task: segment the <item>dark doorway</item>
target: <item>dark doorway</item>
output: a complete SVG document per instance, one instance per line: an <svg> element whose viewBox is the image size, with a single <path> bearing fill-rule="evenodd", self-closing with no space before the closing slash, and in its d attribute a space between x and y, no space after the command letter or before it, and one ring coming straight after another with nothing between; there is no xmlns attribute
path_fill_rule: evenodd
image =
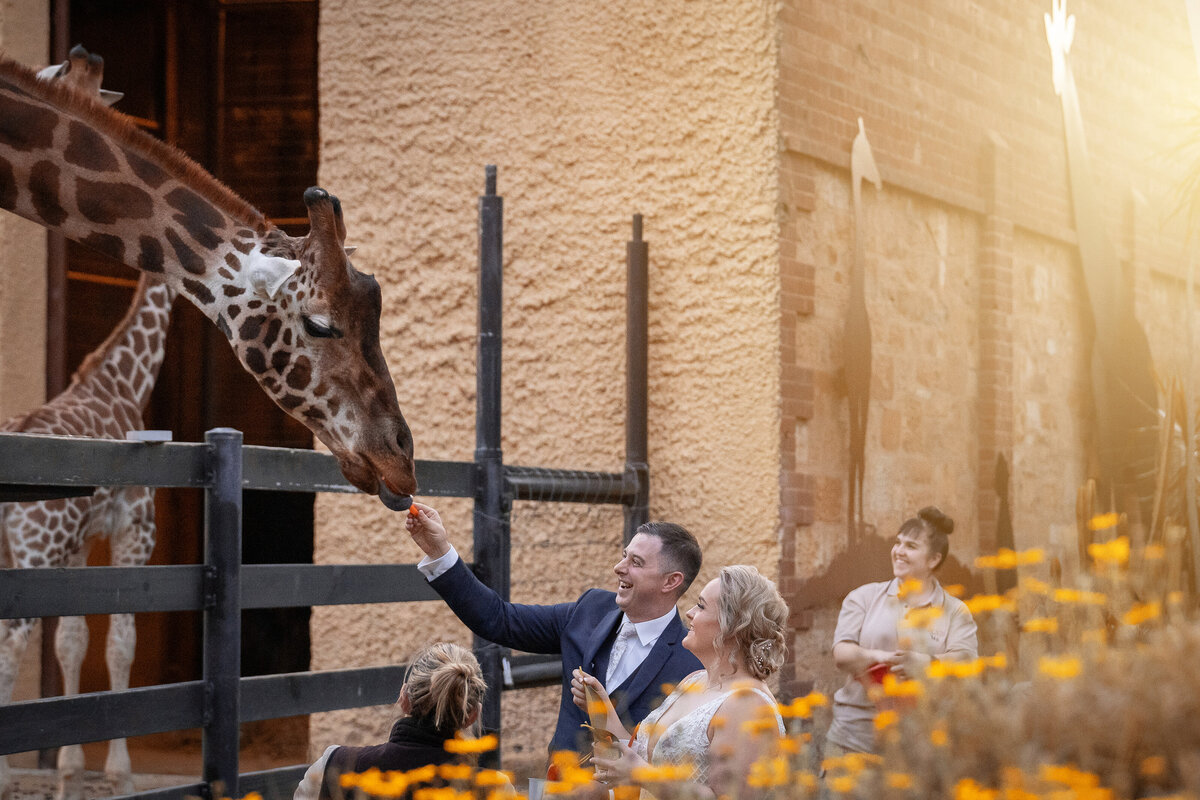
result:
<svg viewBox="0 0 1200 800"><path fill-rule="evenodd" d="M301 193L317 180L317 0L142 0L53 0L52 57L60 62L75 42L105 57L105 87L126 93L116 107L152 134L179 147L290 233L301 234L308 230ZM181 299L175 306L165 361L145 419L148 427L172 430L175 441L201 441L205 430L223 425L244 431L246 444L312 448L311 433L277 408L235 360L225 339L192 305ZM72 244L51 243L48 357L48 395L59 393L84 355L100 343L126 310L138 275L133 270ZM245 498L244 558L247 563L312 563L313 494L248 492ZM201 675L199 614L140 614L132 686L195 680ZM304 670L309 666L308 609L245 612L242 674L249 675ZM151 563L181 564L201 561L203 500L198 491L160 490L157 496L158 541ZM104 655L105 618L92 619L91 645L84 669L83 692L107 689ZM56 680L52 641L47 638L43 661L44 682ZM107 563L106 546L94 547L91 563Z"/></svg>

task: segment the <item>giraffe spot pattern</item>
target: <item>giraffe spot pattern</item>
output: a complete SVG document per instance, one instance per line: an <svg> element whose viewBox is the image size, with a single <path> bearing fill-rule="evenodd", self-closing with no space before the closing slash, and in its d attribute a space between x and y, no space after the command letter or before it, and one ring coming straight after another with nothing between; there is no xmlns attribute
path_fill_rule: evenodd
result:
<svg viewBox="0 0 1200 800"><path fill-rule="evenodd" d="M156 164L142 157L131 151L123 151L127 163L134 174L148 186L153 189L159 188L169 177L167 173Z"/></svg>
<svg viewBox="0 0 1200 800"><path fill-rule="evenodd" d="M235 304L232 304L227 307L226 311L231 321L236 319L236 318L241 312L241 307Z"/></svg>
<svg viewBox="0 0 1200 800"><path fill-rule="evenodd" d="M184 278L182 282L184 289L203 305L208 305L214 303L215 297L206 285L192 278Z"/></svg>
<svg viewBox="0 0 1200 800"><path fill-rule="evenodd" d="M293 394L287 394L278 399L279 404L288 411L293 411L305 402L304 398Z"/></svg>
<svg viewBox="0 0 1200 800"><path fill-rule="evenodd" d="M267 371L267 363L264 355L261 350L256 347L251 347L246 349L245 358L245 363L255 375L260 375Z"/></svg>
<svg viewBox="0 0 1200 800"><path fill-rule="evenodd" d="M64 159L69 163L98 172L107 172L116 171L119 167L119 163L115 155L101 136L94 130L73 119L68 126L68 142L63 154Z"/></svg>
<svg viewBox="0 0 1200 800"><path fill-rule="evenodd" d="M271 358L271 368L275 373L282 374L290 362L291 358L291 352L287 350L281 349L273 352Z"/></svg>
<svg viewBox="0 0 1200 800"><path fill-rule="evenodd" d="M223 286L223 292L225 296L230 298L239 296L245 293L245 288L235 285L227 284Z"/></svg>
<svg viewBox="0 0 1200 800"><path fill-rule="evenodd" d="M256 299L248 302L246 307L250 310L256 310L262 307L263 304L262 301Z"/></svg>
<svg viewBox="0 0 1200 800"><path fill-rule="evenodd" d="M263 323L266 321L266 317L262 315L254 315L246 318L241 325L239 332L239 338L245 341L252 341L257 340L261 331Z"/></svg>
<svg viewBox="0 0 1200 800"><path fill-rule="evenodd" d="M235 273L239 272L241 264L237 257L232 253L227 253L225 256L225 261L229 268ZM229 279L232 279L233 275L229 275ZM237 245L236 240L234 244L235 248Z"/></svg>
<svg viewBox="0 0 1200 800"><path fill-rule="evenodd" d="M59 202L60 189L59 182L61 171L58 166L48 161L40 161L32 167L30 174L29 187L35 212L48 226L59 227L67 218L68 214Z"/></svg>
<svg viewBox="0 0 1200 800"><path fill-rule="evenodd" d="M167 228L165 232L166 237L181 265L188 272L199 276L205 272L205 262L194 250L189 247L173 229Z"/></svg>
<svg viewBox="0 0 1200 800"><path fill-rule="evenodd" d="M268 323L266 332L263 338L263 346L268 349L272 348L278 336L282 323L281 319L274 317Z"/></svg>
<svg viewBox="0 0 1200 800"><path fill-rule="evenodd" d="M248 254L253 250L254 244L252 241L245 241L236 238L232 240L233 246L240 252L244 254Z"/></svg>
<svg viewBox="0 0 1200 800"><path fill-rule="evenodd" d="M310 420L319 421L324 421L326 417L325 413L318 408L310 407L303 412L304 416Z"/></svg>
<svg viewBox="0 0 1200 800"><path fill-rule="evenodd" d="M218 315L216 321L218 327L227 339L232 339L232 332L227 321L223 315Z"/></svg>
<svg viewBox="0 0 1200 800"><path fill-rule="evenodd" d="M54 130L56 126L56 114L53 110L5 95L0 95L0 139L10 148L24 152L52 147Z"/></svg>
<svg viewBox="0 0 1200 800"><path fill-rule="evenodd" d="M18 196L18 192L14 174L11 163L4 159L0 159L0 207L10 210L15 208Z"/></svg>
<svg viewBox="0 0 1200 800"><path fill-rule="evenodd" d="M144 235L139 237L139 254L137 260L137 267L147 272L160 273L164 272L164 253L161 243L155 238Z"/></svg>
<svg viewBox="0 0 1200 800"><path fill-rule="evenodd" d="M288 347L292 346L293 340L293 333L291 328L288 328L283 331L282 342L283 345Z"/></svg>
<svg viewBox="0 0 1200 800"><path fill-rule="evenodd" d="M121 261L124 261L125 251L125 243L120 237L98 232L94 232L85 237L80 239L78 243Z"/></svg>
<svg viewBox="0 0 1200 800"><path fill-rule="evenodd" d="M295 360L291 369L286 378L287 385L294 389L301 390L307 387L310 382L312 377L311 368L311 362L307 357L300 355Z"/></svg>
<svg viewBox="0 0 1200 800"><path fill-rule="evenodd" d="M222 266L218 268L217 274L222 278L230 281L234 280L234 276L226 267Z"/></svg>
<svg viewBox="0 0 1200 800"><path fill-rule="evenodd" d="M212 205L195 193L181 186L165 195L166 202L181 213L173 217L193 238L201 246L211 250L217 247L224 240L213 230L223 227L224 218Z"/></svg>
<svg viewBox="0 0 1200 800"><path fill-rule="evenodd" d="M145 190L131 184L116 182L98 182L80 178L76 182L76 199L79 210L88 220L101 224L112 224L122 219L149 219L153 213L153 199Z"/></svg>

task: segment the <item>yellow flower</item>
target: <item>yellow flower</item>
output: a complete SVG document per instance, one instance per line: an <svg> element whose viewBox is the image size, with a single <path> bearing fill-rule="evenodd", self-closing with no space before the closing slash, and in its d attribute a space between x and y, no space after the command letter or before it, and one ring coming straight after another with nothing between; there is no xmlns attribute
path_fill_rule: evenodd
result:
<svg viewBox="0 0 1200 800"><path fill-rule="evenodd" d="M1024 551L1017 551L1007 548L1000 548L994 555L976 557L975 566L982 569L1013 569L1019 566L1037 564L1044 560L1044 552L1040 547Z"/></svg>
<svg viewBox="0 0 1200 800"><path fill-rule="evenodd" d="M896 724L899 720L899 714L894 710L885 710L876 714L874 721L874 726L877 731L881 731Z"/></svg>
<svg viewBox="0 0 1200 800"><path fill-rule="evenodd" d="M851 775L843 775L832 778L828 782L831 789L839 794L848 794L854 790L856 783L856 778Z"/></svg>
<svg viewBox="0 0 1200 800"><path fill-rule="evenodd" d="M784 738L778 742L778 751L789 754L799 754L801 747L801 743L793 738Z"/></svg>
<svg viewBox="0 0 1200 800"><path fill-rule="evenodd" d="M812 692L804 697L795 699L789 704L777 704L777 709L783 718L799 718L806 719L811 716L813 708L825 706L827 702L827 698L819 692Z"/></svg>
<svg viewBox="0 0 1200 800"><path fill-rule="evenodd" d="M1053 599L1057 602L1067 604L1077 604L1103 606L1107 603L1107 596L1102 593L1061 588L1054 591Z"/></svg>
<svg viewBox="0 0 1200 800"><path fill-rule="evenodd" d="M1038 775L1044 780L1062 784L1075 789L1085 789L1099 786L1099 777L1093 773L1082 771L1070 765L1056 765L1048 764L1042 766Z"/></svg>
<svg viewBox="0 0 1200 800"><path fill-rule="evenodd" d="M861 772L868 764L878 765L882 763L882 758L875 754L853 752L840 757L825 758L821 765L825 771L844 770L853 773Z"/></svg>
<svg viewBox="0 0 1200 800"><path fill-rule="evenodd" d="M498 739L493 733L476 739L457 738L444 741L444 747L447 752L458 754L475 754L495 750L498 745Z"/></svg>
<svg viewBox="0 0 1200 800"><path fill-rule="evenodd" d="M471 778L474 771L472 766L468 765L445 764L438 767L438 775L441 779L449 781L460 780L467 780Z"/></svg>
<svg viewBox="0 0 1200 800"><path fill-rule="evenodd" d="M407 780L414 783L420 783L432 781L436 775L436 767L433 765L428 765L410 770L404 774Z"/></svg>
<svg viewBox="0 0 1200 800"><path fill-rule="evenodd" d="M778 731L778 726L773 715L772 716L746 721L741 724L741 730L746 733L753 735L760 735L766 733Z"/></svg>
<svg viewBox="0 0 1200 800"><path fill-rule="evenodd" d="M994 800L998 794L998 790L986 789L971 779L962 779L955 785L954 794L955 800Z"/></svg>
<svg viewBox="0 0 1200 800"><path fill-rule="evenodd" d="M760 759L752 764L747 780L750 786L757 788L770 788L787 784L789 777L789 769L786 759L779 757L768 759Z"/></svg>
<svg viewBox="0 0 1200 800"><path fill-rule="evenodd" d="M486 800L528 800L527 795L513 791L510 787L505 789L494 789L488 792L486 796Z"/></svg>
<svg viewBox="0 0 1200 800"><path fill-rule="evenodd" d="M1154 619L1160 616L1162 611L1160 603L1156 602L1151 603L1135 604L1123 617L1123 621L1126 625L1135 626L1147 621Z"/></svg>
<svg viewBox="0 0 1200 800"><path fill-rule="evenodd" d="M1106 529L1116 526L1120 520L1120 516L1116 513L1108 513L1095 516L1088 523L1089 530L1094 531Z"/></svg>
<svg viewBox="0 0 1200 800"><path fill-rule="evenodd" d="M662 683L660 688L664 697L669 695L674 692L677 684L671 683Z"/></svg>
<svg viewBox="0 0 1200 800"><path fill-rule="evenodd" d="M1069 657L1057 658L1044 656L1039 659L1038 668L1040 672L1057 680L1065 680L1075 677L1080 674L1082 667L1079 658Z"/></svg>
<svg viewBox="0 0 1200 800"><path fill-rule="evenodd" d="M950 595L957 598L961 598L965 593L966 589L963 584L951 584L943 587L943 590Z"/></svg>
<svg viewBox="0 0 1200 800"><path fill-rule="evenodd" d="M899 586L897 592L898 598L903 599L909 595L921 590L923 586L922 581L912 578L904 580Z"/></svg>
<svg viewBox="0 0 1200 800"><path fill-rule="evenodd" d="M1020 587L1025 590L1033 594L1044 595L1048 595L1052 589L1049 584L1032 577L1025 577L1020 580Z"/></svg>
<svg viewBox="0 0 1200 800"><path fill-rule="evenodd" d="M796 784L806 789L814 791L819 788L819 782L816 776L810 772L804 771L794 773Z"/></svg>
<svg viewBox="0 0 1200 800"><path fill-rule="evenodd" d="M969 678L976 677L982 673L987 665L987 661L983 659L976 659L971 661L961 662L934 661L927 670L928 677L935 679L940 679L948 677L963 678Z"/></svg>
<svg viewBox="0 0 1200 800"><path fill-rule="evenodd" d="M513 783L515 779L513 773L506 771L502 771L487 769L480 769L476 774L474 778L475 785L482 787L502 786Z"/></svg>
<svg viewBox="0 0 1200 800"><path fill-rule="evenodd" d="M908 773L896 772L888 772L885 777L887 785L891 788L900 790L911 788L913 782L911 777Z"/></svg>
<svg viewBox="0 0 1200 800"><path fill-rule="evenodd" d="M1129 540L1127 536L1121 536L1106 543L1095 543L1087 545L1088 554L1097 562L1106 564L1123 565L1128 562L1130 551Z"/></svg>
<svg viewBox="0 0 1200 800"><path fill-rule="evenodd" d="M904 623L907 627L919 629L926 629L937 619L943 615L943 608L935 606L930 606L926 607L912 609L905 614Z"/></svg>
<svg viewBox="0 0 1200 800"><path fill-rule="evenodd" d="M1058 630L1058 618L1050 617L1030 619L1022 625L1022 630L1029 632L1056 633Z"/></svg>
<svg viewBox="0 0 1200 800"><path fill-rule="evenodd" d="M930 732L930 742L936 747L945 747L948 743L948 734L944 727L939 725Z"/></svg>
<svg viewBox="0 0 1200 800"><path fill-rule="evenodd" d="M631 779L636 782L643 783L668 782L678 782L690 780L694 773L694 767L690 764L668 764L659 766L653 766L649 765L636 767L631 771Z"/></svg>
<svg viewBox="0 0 1200 800"><path fill-rule="evenodd" d="M964 602L973 616L986 612L1000 610L1015 612L1015 604L1011 599L1001 595L975 595Z"/></svg>
<svg viewBox="0 0 1200 800"><path fill-rule="evenodd" d="M915 680L900 681L890 672L884 675L883 686L883 691L885 696L896 697L918 697L922 695L923 691L923 686L919 681Z"/></svg>
<svg viewBox="0 0 1200 800"><path fill-rule="evenodd" d="M1153 778L1161 776L1166 773L1167 765L1167 760L1162 756L1150 756L1142 760L1139 769L1140 774L1146 777Z"/></svg>
<svg viewBox="0 0 1200 800"><path fill-rule="evenodd" d="M1003 652L999 652L990 658L983 657L979 660L985 665L983 666L1002 670L1007 667L1007 663L1006 654Z"/></svg>

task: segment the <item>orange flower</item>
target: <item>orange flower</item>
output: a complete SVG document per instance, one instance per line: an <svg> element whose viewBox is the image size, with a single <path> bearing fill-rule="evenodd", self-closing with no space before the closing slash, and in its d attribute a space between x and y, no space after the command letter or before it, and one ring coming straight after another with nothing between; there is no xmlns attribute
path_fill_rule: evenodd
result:
<svg viewBox="0 0 1200 800"><path fill-rule="evenodd" d="M476 739L457 738L444 741L444 749L451 753L460 754L475 754L495 750L498 745L498 738L493 733Z"/></svg>
<svg viewBox="0 0 1200 800"><path fill-rule="evenodd" d="M1057 618L1052 617L1031 619L1022 625L1022 630L1029 632L1039 632L1052 634L1058 632L1058 622Z"/></svg>
<svg viewBox="0 0 1200 800"><path fill-rule="evenodd" d="M874 721L874 726L877 731L882 731L896 724L899 720L899 714L894 710L885 710L876 714Z"/></svg>

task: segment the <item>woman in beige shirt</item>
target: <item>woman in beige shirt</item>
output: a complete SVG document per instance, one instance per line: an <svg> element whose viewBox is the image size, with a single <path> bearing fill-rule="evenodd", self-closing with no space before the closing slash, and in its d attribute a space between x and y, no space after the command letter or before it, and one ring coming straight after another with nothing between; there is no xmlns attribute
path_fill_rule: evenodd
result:
<svg viewBox="0 0 1200 800"><path fill-rule="evenodd" d="M948 552L948 537L954 529L953 520L931 505L901 525L892 549L893 580L867 584L852 591L843 601L834 638L833 654L837 668L849 674L844 686L835 693L832 723L826 738L825 757L837 756L849 751L871 753L874 749L874 718L877 710L860 679L873 667L883 665L900 680L921 676L933 660L968 660L978 657L977 626L964 603L946 593L932 573L942 565ZM943 612L926 627L899 631L899 623L911 609L938 607ZM908 584L902 598L901 585Z"/></svg>

